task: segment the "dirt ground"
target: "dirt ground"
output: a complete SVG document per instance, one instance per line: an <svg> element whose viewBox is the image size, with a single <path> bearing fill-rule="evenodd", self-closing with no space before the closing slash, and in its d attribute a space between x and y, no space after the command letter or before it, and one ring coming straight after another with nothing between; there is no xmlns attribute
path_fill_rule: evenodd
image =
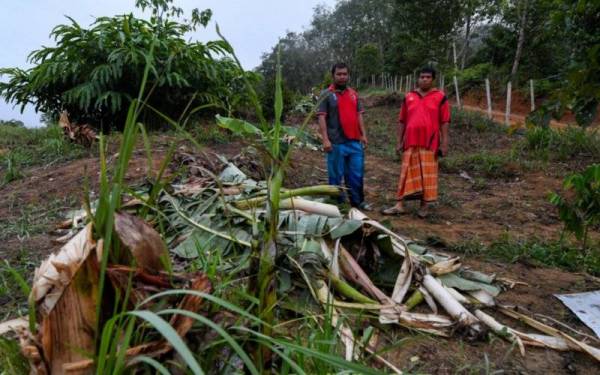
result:
<svg viewBox="0 0 600 375"><path fill-rule="evenodd" d="M504 236L527 239L557 239L562 227L556 212L547 200L548 191L561 189L563 171L571 167L553 165L548 168L517 173L512 177L487 180L484 188L476 188L473 181L454 173L440 173L440 203L434 215L426 220L418 219L414 213L400 217L382 217L378 211L394 202L399 172L399 162L395 157L377 155L371 148L367 151L365 184L366 198L376 208L370 215L379 220L387 220L399 234L421 240L436 238L443 244L457 243L474 240L488 243ZM384 356L402 368L410 371L441 374L462 373L491 373L497 370L512 374L600 374L600 367L585 355L580 353L564 353L548 350L529 348L525 357L521 357L517 350L497 337L475 343L454 339L449 340L420 335L406 335L406 331L386 335L385 341L398 346ZM501 294L499 298L502 303L520 305L536 313L546 315L565 322L578 330L593 334L552 295L600 289L599 279L583 274L568 273L561 270L518 263L508 264L477 259L465 259L466 264L476 269L523 282L529 286L520 285ZM89 178L92 191L97 191L99 168L97 158L86 158L47 168L38 168L25 172L26 177L0 189L0 217L4 220L18 220L22 212L20 208L53 200L69 202L65 209L79 207L85 173ZM288 177L290 186L325 183L327 179L323 152L301 149L296 152ZM0 258L11 260L24 248L37 263L60 246L52 242L54 237L46 232L23 238L17 237L6 238L0 245ZM481 135L455 134L451 150L463 151L485 142L485 150L492 151L510 149L512 140L503 136L493 136L491 140L481 141ZM134 155L128 177L131 183L144 181L147 163L144 152L140 149ZM238 142L211 148L230 157L242 148ZM167 145L166 140L156 145L154 152L154 168L158 167ZM395 117L394 107L380 109L388 112L389 120ZM375 141L370 147L379 147Z"/></svg>

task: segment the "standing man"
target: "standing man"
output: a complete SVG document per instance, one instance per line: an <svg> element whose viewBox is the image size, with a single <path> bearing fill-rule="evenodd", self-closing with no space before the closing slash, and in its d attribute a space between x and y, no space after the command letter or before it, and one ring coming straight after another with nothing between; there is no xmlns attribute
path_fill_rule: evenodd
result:
<svg viewBox="0 0 600 375"><path fill-rule="evenodd" d="M367 210L371 208L364 202L363 182L364 172L364 150L367 146L367 139L362 116L363 110L356 91L347 86L349 75L348 66L344 63L336 63L332 68L333 84L321 93L320 105L317 114L324 150L327 154L327 164L329 185L342 186L342 177L350 193L350 202L352 206Z"/></svg>
<svg viewBox="0 0 600 375"><path fill-rule="evenodd" d="M409 92L405 96L399 116L397 128L397 143L396 150L398 154L402 153L402 163L397 196L398 201L396 205L383 211L386 215L397 215L406 213L402 202L407 199L420 199L421 203L418 216L423 218L428 215L432 203L437 200L438 192L438 155L446 156L448 151L448 131L450 120L450 113L448 101L443 91L433 88L433 81L436 75L435 69L426 67L420 70L417 89Z"/></svg>

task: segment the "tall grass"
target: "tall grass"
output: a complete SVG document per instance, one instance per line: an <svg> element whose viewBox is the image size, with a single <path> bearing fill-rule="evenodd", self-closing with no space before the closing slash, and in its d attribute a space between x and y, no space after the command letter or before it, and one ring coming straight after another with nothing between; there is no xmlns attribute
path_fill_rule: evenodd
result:
<svg viewBox="0 0 600 375"><path fill-rule="evenodd" d="M596 276L600 276L600 254L596 252L583 253L580 248L572 245L565 241L558 241L531 239L523 240L512 238L507 236L499 239L488 245L482 243L475 240L466 242L458 243L450 246L450 250L470 256L479 256L511 263L522 262L557 267L572 272L579 272L584 271Z"/></svg>
<svg viewBox="0 0 600 375"><path fill-rule="evenodd" d="M570 126L563 129L555 129L548 127L532 127L527 129L523 140L520 145L520 149L531 156L547 161L553 160L558 161L566 161L576 158L586 159L592 162L600 162L600 134L596 131L592 131L579 127Z"/></svg>
<svg viewBox="0 0 600 375"><path fill-rule="evenodd" d="M8 183L22 177L26 168L41 165L47 166L80 157L84 155L90 154L90 151L69 141L64 135L61 129L56 125L47 125L49 126L38 128L30 128L10 126L0 126L0 178L0 185Z"/></svg>

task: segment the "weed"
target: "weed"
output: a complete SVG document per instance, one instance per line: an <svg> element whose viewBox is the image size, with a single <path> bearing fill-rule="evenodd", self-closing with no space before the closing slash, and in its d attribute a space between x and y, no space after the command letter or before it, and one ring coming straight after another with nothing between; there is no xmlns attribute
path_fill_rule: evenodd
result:
<svg viewBox="0 0 600 375"><path fill-rule="evenodd" d="M13 153L9 153L5 156L6 170L3 176L1 186L9 183L22 177L18 164L15 159L15 155Z"/></svg>
<svg viewBox="0 0 600 375"><path fill-rule="evenodd" d="M469 130L474 130L479 133L487 132L500 133L506 133L506 128L495 122L482 113L471 111L467 111L456 108L452 108L452 113L451 115L453 127L462 128Z"/></svg>
<svg viewBox="0 0 600 375"><path fill-rule="evenodd" d="M64 135L61 129L55 125L39 128L32 128L5 126L0 126L0 149L5 149L8 151L0 155L0 171L2 184L6 184L18 179L23 176L22 170L28 167L39 165L50 164L74 159L90 153L90 151L69 141Z"/></svg>
<svg viewBox="0 0 600 375"><path fill-rule="evenodd" d="M484 151L471 154L460 154L447 157L440 160L440 166L441 170L447 173L458 173L462 171L477 173L489 178L512 178L518 176L521 167L519 161L514 159L510 154L495 154Z"/></svg>
<svg viewBox="0 0 600 375"><path fill-rule="evenodd" d="M20 347L17 341L13 340L10 340L0 337L0 375L25 375L29 373L29 369L28 362L21 353Z"/></svg>
<svg viewBox="0 0 600 375"><path fill-rule="evenodd" d="M517 146L517 149L531 157L547 161L553 160L558 161L567 161L574 158L589 158L593 161L600 161L600 137L596 131L589 131L583 128L577 127L569 127L559 130L548 127L531 127L526 130L524 138Z"/></svg>
<svg viewBox="0 0 600 375"><path fill-rule="evenodd" d="M28 204L19 208L17 212L14 206L5 217L0 218L0 240L4 240L13 237L17 237L21 239L46 232L50 229L50 226L63 216L64 212L76 205L77 199L72 197L63 197L65 198Z"/></svg>
<svg viewBox="0 0 600 375"><path fill-rule="evenodd" d="M26 275L32 275L36 264L29 251L25 249L21 249L13 258L11 263L5 262L0 262L0 321L2 321L19 316L26 315L28 307L27 300L27 293L25 289L27 285L23 276Z"/></svg>
<svg viewBox="0 0 600 375"><path fill-rule="evenodd" d="M482 256L511 263L522 262L521 261L556 267L572 272L579 272L584 271L596 276L600 275L600 252L597 251L583 252L577 247L570 244L565 241L539 241L534 239L526 240L515 240L506 236L488 245L486 245L476 240L469 241L456 244L450 246L450 250L470 256Z"/></svg>

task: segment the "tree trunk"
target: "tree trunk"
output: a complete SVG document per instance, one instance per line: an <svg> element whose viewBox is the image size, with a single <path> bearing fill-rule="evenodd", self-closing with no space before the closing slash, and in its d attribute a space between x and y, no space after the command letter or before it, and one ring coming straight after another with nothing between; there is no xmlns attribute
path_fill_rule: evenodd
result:
<svg viewBox="0 0 600 375"><path fill-rule="evenodd" d="M466 57L468 52L470 42L471 24L471 15L468 15L466 20L465 33L465 39L463 45L463 47L461 53L461 62L460 71L464 70L466 61Z"/></svg>
<svg viewBox="0 0 600 375"><path fill-rule="evenodd" d="M512 81L515 79L518 69L523 47L525 39L525 33L528 11L528 0L522 0L519 5L522 5L520 21L520 27L517 47L513 64L511 72L510 80Z"/></svg>

